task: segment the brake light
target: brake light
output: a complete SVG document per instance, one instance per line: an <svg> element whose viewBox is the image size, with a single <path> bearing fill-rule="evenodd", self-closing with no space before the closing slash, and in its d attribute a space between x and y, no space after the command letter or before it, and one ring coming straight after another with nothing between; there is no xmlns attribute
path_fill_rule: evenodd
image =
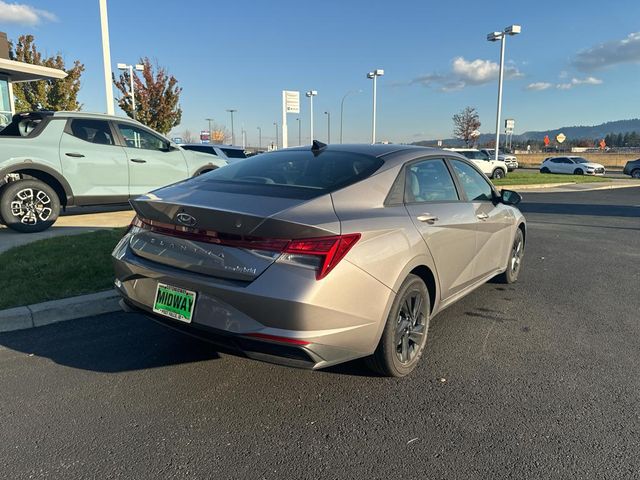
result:
<svg viewBox="0 0 640 480"><path fill-rule="evenodd" d="M141 218L136 215L129 228L135 227L165 235L196 241L246 249L271 251L286 254L291 262L316 268L316 278L319 280L325 277L344 257L361 237L361 233L356 233L332 236L289 240L291 239L267 238L228 234L215 231L164 223Z"/></svg>
<svg viewBox="0 0 640 480"><path fill-rule="evenodd" d="M358 233L334 236L292 240L285 249L283 253L298 255L314 256L319 258L320 264L315 277L319 280L325 277L344 257L353 246L362 236Z"/></svg>

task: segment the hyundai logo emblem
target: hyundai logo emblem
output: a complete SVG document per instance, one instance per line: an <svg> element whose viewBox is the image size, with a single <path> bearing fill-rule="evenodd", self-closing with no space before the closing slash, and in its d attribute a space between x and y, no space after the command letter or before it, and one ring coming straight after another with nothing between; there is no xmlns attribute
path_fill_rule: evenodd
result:
<svg viewBox="0 0 640 480"><path fill-rule="evenodd" d="M176 218L178 222L186 226L192 227L192 226L196 225L197 222L195 218L191 215L187 213L183 212L177 214Z"/></svg>

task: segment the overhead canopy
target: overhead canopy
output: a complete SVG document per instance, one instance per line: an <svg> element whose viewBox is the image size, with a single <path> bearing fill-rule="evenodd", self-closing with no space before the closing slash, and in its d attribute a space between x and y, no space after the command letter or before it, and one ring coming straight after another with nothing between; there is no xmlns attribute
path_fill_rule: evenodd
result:
<svg viewBox="0 0 640 480"><path fill-rule="evenodd" d="M64 79L68 74L62 70L36 65L0 58L0 74L7 75L9 76L9 81L13 83L50 79Z"/></svg>

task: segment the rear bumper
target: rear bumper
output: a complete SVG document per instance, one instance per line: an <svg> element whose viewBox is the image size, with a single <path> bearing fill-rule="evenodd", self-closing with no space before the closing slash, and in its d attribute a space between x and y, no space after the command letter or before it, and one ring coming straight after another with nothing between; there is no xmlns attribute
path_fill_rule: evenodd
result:
<svg viewBox="0 0 640 480"><path fill-rule="evenodd" d="M252 283L223 280L156 263L135 255L124 241L114 250L114 264L116 275L116 288L122 296L127 307L142 312L153 319L173 328L204 339L230 350L241 352L250 358L299 367L317 369L369 355L375 350L394 296L393 291L344 259L324 280L316 280L314 271L276 262ZM191 324L159 317L152 311L158 282L180 287L197 292L196 304ZM289 339L295 343L251 338L252 333Z"/></svg>

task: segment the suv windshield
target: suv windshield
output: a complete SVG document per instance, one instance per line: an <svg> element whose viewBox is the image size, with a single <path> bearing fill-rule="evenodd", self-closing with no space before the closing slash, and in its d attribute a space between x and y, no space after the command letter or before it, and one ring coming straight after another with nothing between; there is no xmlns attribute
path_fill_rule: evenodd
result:
<svg viewBox="0 0 640 480"><path fill-rule="evenodd" d="M221 188L225 185L248 185L254 189L258 184L265 187L259 189L261 194L278 195L277 191L289 190L308 191L302 196L307 197L331 192L352 184L373 174L385 162L377 157L351 153L327 151L321 152L290 150L263 154L251 157L245 161L234 163L198 177L203 181L215 183Z"/></svg>

